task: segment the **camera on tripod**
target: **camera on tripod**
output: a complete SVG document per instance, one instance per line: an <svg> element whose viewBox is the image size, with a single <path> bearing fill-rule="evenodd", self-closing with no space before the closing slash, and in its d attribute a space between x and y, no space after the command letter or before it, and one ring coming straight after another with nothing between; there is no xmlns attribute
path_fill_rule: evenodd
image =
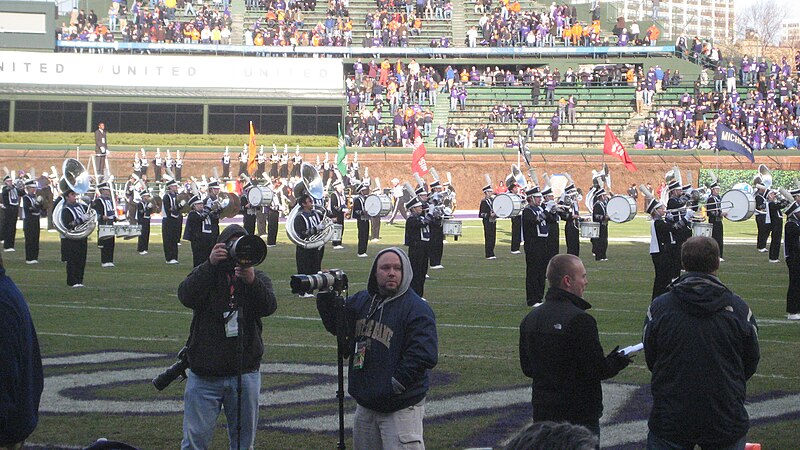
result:
<svg viewBox="0 0 800 450"><path fill-rule="evenodd" d="M348 289L348 279L346 273L340 269L332 269L327 271L317 273L312 275L298 274L291 276L290 284L292 293L302 293L316 291L333 291L339 293Z"/></svg>
<svg viewBox="0 0 800 450"><path fill-rule="evenodd" d="M162 391L180 376L183 380L187 378L185 370L189 368L188 355L187 356L188 348L184 347L178 352L178 361L177 361L163 372L155 377L152 381L153 384L157 390Z"/></svg>

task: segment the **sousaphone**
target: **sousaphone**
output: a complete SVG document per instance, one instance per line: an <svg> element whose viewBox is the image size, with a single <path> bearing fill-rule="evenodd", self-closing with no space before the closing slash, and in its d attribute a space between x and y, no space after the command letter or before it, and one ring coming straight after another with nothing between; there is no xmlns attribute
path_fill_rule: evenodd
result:
<svg viewBox="0 0 800 450"><path fill-rule="evenodd" d="M97 225L97 212L85 204L84 214L86 217L85 221L79 225L71 229L62 221L62 212L66 201L60 201L54 207L52 216L54 225L59 232L67 239L78 240L86 238L93 232ZM62 193L72 191L81 196L90 190L90 180L88 171L85 168L78 160L70 158L65 160L62 166L62 171L63 175L59 182L59 188Z"/></svg>
<svg viewBox="0 0 800 450"><path fill-rule="evenodd" d="M321 230L306 238L300 237L294 226L295 219L303 207L298 203L294 206L287 217L286 224L286 229L287 237L296 245L306 249L316 249L321 247L333 238L334 229L332 220L327 216L327 212L324 207L320 205L324 197L324 188L321 177L314 166L304 162L301 166L301 182L296 185L294 189L295 198L299 198L306 193L310 195L315 201L314 209L322 216Z"/></svg>

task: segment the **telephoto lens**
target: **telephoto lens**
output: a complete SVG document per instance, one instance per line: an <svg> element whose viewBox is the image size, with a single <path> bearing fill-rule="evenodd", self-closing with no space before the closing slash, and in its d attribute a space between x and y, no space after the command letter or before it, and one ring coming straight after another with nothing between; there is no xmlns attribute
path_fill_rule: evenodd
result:
<svg viewBox="0 0 800 450"><path fill-rule="evenodd" d="M260 264L265 260L267 252L267 247L263 240L258 236L252 235L245 235L227 244L227 250L230 257L239 267L247 267L256 266Z"/></svg>

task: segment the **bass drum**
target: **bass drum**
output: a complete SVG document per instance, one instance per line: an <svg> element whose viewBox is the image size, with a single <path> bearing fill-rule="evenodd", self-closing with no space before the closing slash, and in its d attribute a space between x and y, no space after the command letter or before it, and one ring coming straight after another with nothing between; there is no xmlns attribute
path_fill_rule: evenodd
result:
<svg viewBox="0 0 800 450"><path fill-rule="evenodd" d="M389 214L392 209L392 203L390 197L385 194L372 194L367 197L364 202L364 209L367 215L371 217L383 217Z"/></svg>
<svg viewBox="0 0 800 450"><path fill-rule="evenodd" d="M521 213L523 206L522 200L518 195L511 193L503 193L495 196L495 197L492 203L493 212L500 218L505 218L516 217Z"/></svg>
<svg viewBox="0 0 800 450"><path fill-rule="evenodd" d="M751 193L741 190L733 189L724 193L721 199L721 205L727 205L721 207L722 212L727 213L725 217L729 220L736 222L748 220L754 214L756 207L755 197Z"/></svg>
<svg viewBox="0 0 800 450"><path fill-rule="evenodd" d="M249 203L254 207L260 206L262 207L269 206L273 199L274 193L269 187L265 186L254 186L248 191L247 198Z"/></svg>
<svg viewBox="0 0 800 450"><path fill-rule="evenodd" d="M619 223L624 223L630 221L635 217L637 210L636 201L631 197L623 195L616 195L609 200L607 204L607 214L612 222Z"/></svg>

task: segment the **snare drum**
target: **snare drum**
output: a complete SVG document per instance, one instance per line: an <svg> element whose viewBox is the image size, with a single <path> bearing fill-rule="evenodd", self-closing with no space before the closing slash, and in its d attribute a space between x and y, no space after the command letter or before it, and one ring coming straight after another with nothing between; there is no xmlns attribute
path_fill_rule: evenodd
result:
<svg viewBox="0 0 800 450"><path fill-rule="evenodd" d="M111 238L115 237L115 225L98 225L98 240L102 240Z"/></svg>
<svg viewBox="0 0 800 450"><path fill-rule="evenodd" d="M115 227L115 235L124 239L131 239L137 237L141 235L142 226L140 225L117 224Z"/></svg>
<svg viewBox="0 0 800 450"><path fill-rule="evenodd" d="M580 229L580 236L586 238L599 238L600 234L600 222L583 221L579 223Z"/></svg>
<svg viewBox="0 0 800 450"><path fill-rule="evenodd" d="M333 233L331 241L337 242L341 242L343 235L343 228L344 228L342 224L334 224L332 225Z"/></svg>
<svg viewBox="0 0 800 450"><path fill-rule="evenodd" d="M270 187L264 186L253 186L248 192L247 197L248 201L252 207L256 207L260 206L262 207L269 206L273 199L274 193Z"/></svg>
<svg viewBox="0 0 800 450"><path fill-rule="evenodd" d="M712 236L713 224L709 223L701 222L692 222L692 232L693 236L699 236L710 237Z"/></svg>
<svg viewBox="0 0 800 450"><path fill-rule="evenodd" d="M522 198L518 195L513 193L502 193L495 196L492 202L493 211L498 218L505 218L516 217L521 213L523 206Z"/></svg>
<svg viewBox="0 0 800 450"><path fill-rule="evenodd" d="M733 189L724 193L721 199L721 210L728 213L725 217L729 220L736 222L748 220L754 214L756 207L755 197L752 194L742 190Z"/></svg>
<svg viewBox="0 0 800 450"><path fill-rule="evenodd" d="M619 223L624 223L630 221L635 217L637 210L636 202L632 197L623 195L616 195L609 200L607 204L607 214L612 222Z"/></svg>
<svg viewBox="0 0 800 450"><path fill-rule="evenodd" d="M367 197L364 202L364 209L367 215L371 217L383 217L389 214L392 210L392 205L390 197L385 194L372 194Z"/></svg>
<svg viewBox="0 0 800 450"><path fill-rule="evenodd" d="M443 235L461 236L462 232L462 221L460 220L445 219L442 223L443 231Z"/></svg>

